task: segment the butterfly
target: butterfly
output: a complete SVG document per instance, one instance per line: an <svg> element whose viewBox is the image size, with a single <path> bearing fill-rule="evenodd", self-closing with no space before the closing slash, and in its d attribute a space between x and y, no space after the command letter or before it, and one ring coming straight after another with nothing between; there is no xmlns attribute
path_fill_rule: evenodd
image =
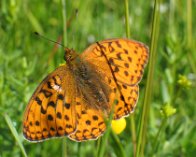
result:
<svg viewBox="0 0 196 157"><path fill-rule="evenodd" d="M132 40L120 38L115 39L109 39L97 42L91 45L81 54L76 53L73 49L65 48L65 52L64 59L67 63L60 66L46 77L37 88L31 98L25 110L23 121L23 133L25 138L30 141L42 141L49 138L66 136L72 140L77 141L82 141L96 139L103 134L106 129L106 124L105 120L109 117L112 111L114 120L127 116L134 111L139 95L139 88L138 84L143 76L144 68L148 60L148 47L143 43Z"/></svg>

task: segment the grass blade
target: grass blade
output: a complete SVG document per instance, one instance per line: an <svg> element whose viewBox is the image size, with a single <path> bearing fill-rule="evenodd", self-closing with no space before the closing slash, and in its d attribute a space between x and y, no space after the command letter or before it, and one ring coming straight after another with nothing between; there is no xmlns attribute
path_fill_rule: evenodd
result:
<svg viewBox="0 0 196 157"><path fill-rule="evenodd" d="M6 122L12 133L12 134L17 142L19 146L24 157L27 157L27 155L23 145L21 141L20 142L20 138L17 131L16 130L10 118L7 114L2 115L4 116Z"/></svg>

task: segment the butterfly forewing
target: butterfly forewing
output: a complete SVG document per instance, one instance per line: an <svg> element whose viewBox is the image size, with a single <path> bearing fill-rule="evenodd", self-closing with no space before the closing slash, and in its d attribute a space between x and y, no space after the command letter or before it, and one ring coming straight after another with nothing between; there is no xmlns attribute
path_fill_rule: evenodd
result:
<svg viewBox="0 0 196 157"><path fill-rule="evenodd" d="M95 43L88 47L81 55L82 58L85 58L85 60L93 64L101 71L107 76L112 77L111 72L107 72L111 70L107 68L109 63L115 76L117 80L117 81L122 82L128 85L134 85L139 83L143 74L144 68L147 62L148 58L148 50L147 46L142 43L136 41L125 39L108 39L110 40L106 40L99 42ZM106 60L102 53L104 53L107 58L107 62Z"/></svg>
<svg viewBox="0 0 196 157"><path fill-rule="evenodd" d="M139 88L138 84L142 77L144 69L148 59L148 48L142 43L136 41L125 39L108 39L110 40L105 40L94 44L87 48L82 54L82 58L93 65L95 69L104 75L106 81L110 86L112 90L110 98L111 102L115 102L115 106L114 119L118 119L124 116L128 115L133 112L136 105L139 94Z"/></svg>
<svg viewBox="0 0 196 157"><path fill-rule="evenodd" d="M69 71L66 70L66 66L61 66L46 77L39 86L34 93L26 109L23 122L23 131L24 135L28 140L32 141L36 141L43 140L48 138L67 135L74 132L76 129L76 122L75 109L73 105L71 105L70 96L68 93L72 93L73 88L67 88L68 84L73 81L71 80L69 75ZM69 79L69 83L67 82Z"/></svg>

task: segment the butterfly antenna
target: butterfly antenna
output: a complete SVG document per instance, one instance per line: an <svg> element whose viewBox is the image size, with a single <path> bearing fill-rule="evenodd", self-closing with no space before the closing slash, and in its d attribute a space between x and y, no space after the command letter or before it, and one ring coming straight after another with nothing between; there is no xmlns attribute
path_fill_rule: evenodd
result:
<svg viewBox="0 0 196 157"><path fill-rule="evenodd" d="M35 35L49 41L53 43L55 43L63 47L63 48L67 48L62 44L60 43L50 39L42 35L37 32L34 32Z"/></svg>

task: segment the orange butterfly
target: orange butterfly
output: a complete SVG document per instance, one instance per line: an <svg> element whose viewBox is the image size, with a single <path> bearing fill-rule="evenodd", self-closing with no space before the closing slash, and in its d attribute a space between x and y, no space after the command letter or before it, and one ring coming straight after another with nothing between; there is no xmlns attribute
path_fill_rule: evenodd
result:
<svg viewBox="0 0 196 157"><path fill-rule="evenodd" d="M67 136L71 139L77 141L82 141L92 139L97 139L106 129L105 118L108 118L114 104L114 110L113 119L118 119L128 115L133 112L136 105L139 93L139 88L138 84L142 77L145 66L148 60L148 48L142 43L136 41L125 39L110 39L98 42L91 45L80 55L75 52L74 50L66 48L64 57L66 64L59 67L45 78L37 88L30 100L26 109L23 122L23 133L26 139L30 141L40 141L54 137Z"/></svg>

